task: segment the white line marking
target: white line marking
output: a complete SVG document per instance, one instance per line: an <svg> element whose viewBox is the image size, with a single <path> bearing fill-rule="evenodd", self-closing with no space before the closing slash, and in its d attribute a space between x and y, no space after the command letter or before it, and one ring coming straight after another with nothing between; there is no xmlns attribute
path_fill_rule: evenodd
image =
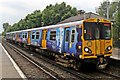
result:
<svg viewBox="0 0 120 80"><path fill-rule="evenodd" d="M120 58L118 57L111 56L111 58L115 59L116 60L120 60Z"/></svg>
<svg viewBox="0 0 120 80"><path fill-rule="evenodd" d="M22 71L15 62L8 53L2 45L0 42L0 45L3 49L6 54L10 60L17 71L21 77L22 78L26 80L27 78Z"/></svg>

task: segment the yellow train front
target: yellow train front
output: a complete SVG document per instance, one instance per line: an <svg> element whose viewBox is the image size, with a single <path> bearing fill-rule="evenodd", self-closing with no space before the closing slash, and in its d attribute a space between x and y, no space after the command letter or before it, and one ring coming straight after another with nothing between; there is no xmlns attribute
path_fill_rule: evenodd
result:
<svg viewBox="0 0 120 80"><path fill-rule="evenodd" d="M111 26L111 22L108 20L103 19L99 19L95 18L97 19L88 19L83 21L82 28L82 35L83 33L82 38L82 55L79 56L79 58L84 60L85 61L91 62L95 62L97 66L97 68L102 69L106 67L107 66L109 57L112 55L112 40L111 29L112 31Z"/></svg>

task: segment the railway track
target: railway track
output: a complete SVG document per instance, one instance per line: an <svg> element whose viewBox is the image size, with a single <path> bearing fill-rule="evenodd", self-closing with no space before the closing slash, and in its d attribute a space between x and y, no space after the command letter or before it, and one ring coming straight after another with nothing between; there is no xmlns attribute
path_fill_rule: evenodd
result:
<svg viewBox="0 0 120 80"><path fill-rule="evenodd" d="M38 57L39 55L39 53L34 55L37 56L35 57L41 58L48 62L49 60L49 63L55 65L60 68L78 77L82 77L82 79L94 79L94 77L93 77L89 75L89 76L83 73L70 69L64 67L60 65L55 63L54 61L49 59L45 57L44 58L42 57ZM109 73L103 70L97 70L97 73L104 74L105 75L109 75L107 76L115 79L120 79L120 76ZM32 54L31 51L30 53Z"/></svg>
<svg viewBox="0 0 120 80"><path fill-rule="evenodd" d="M119 75L115 75L107 72L103 70L99 70L98 72L108 75L114 77L112 78L120 79L120 76Z"/></svg>
<svg viewBox="0 0 120 80"><path fill-rule="evenodd" d="M30 54L34 54L34 56L42 59L48 63L49 63L55 66L57 66L57 68L60 68L68 73L69 73L75 76L75 77L77 77L77 79L84 79L84 80L87 80L90 79L91 77L82 73L80 73L70 69L68 69L64 67L55 63L55 62L45 57L42 57L39 54L34 54L34 52L31 52L31 51L27 51L28 53L30 53ZM23 54L23 52L19 49L13 45L9 43L7 44L18 53L33 63L33 64L35 64L37 67L39 67L39 65L42 65L38 63L37 61L35 61L33 59L29 57L27 55ZM64 79L65 77L63 78L62 77L58 77L60 75L56 74L56 76L53 75L52 74L50 74L52 78L53 77L54 79ZM44 69L46 72L47 68ZM48 70L47 73L48 73ZM53 72L54 73L54 72ZM57 76L57 77L56 77Z"/></svg>
<svg viewBox="0 0 120 80"><path fill-rule="evenodd" d="M72 69L69 69L55 63L56 62L52 60L42 56L41 58L40 54L36 54L36 52L26 51L30 53L30 54L34 54L34 56L40 58L49 63L53 65L58 67L59 68L60 68L65 71L75 76L80 79L84 79L87 80L90 79L88 80L92 79L96 79L92 76L87 74L85 74L81 72L76 71ZM120 77L120 76L114 75L101 70L96 72L99 72L97 73L103 74L109 77L111 77L111 79L115 78L113 79L119 79ZM16 48L16 50L21 53L21 51L17 49L16 47L12 45L12 47ZM56 78L58 77L54 77L54 79L62 79L60 77ZM21 50L25 50L25 51L27 50L23 49ZM27 55L24 56L29 57ZM38 62L36 62L37 64L38 66ZM30 60L31 60L31 59L30 58ZM46 69L45 68L45 70L46 70Z"/></svg>
<svg viewBox="0 0 120 80"><path fill-rule="evenodd" d="M50 76L50 79L57 80L62 79L62 77L61 77L56 73L50 70L46 67L40 64L27 56L19 50L13 46L9 44L8 46L18 54L20 55L28 61L34 65L41 70L46 74ZM30 79L25 79L28 80Z"/></svg>

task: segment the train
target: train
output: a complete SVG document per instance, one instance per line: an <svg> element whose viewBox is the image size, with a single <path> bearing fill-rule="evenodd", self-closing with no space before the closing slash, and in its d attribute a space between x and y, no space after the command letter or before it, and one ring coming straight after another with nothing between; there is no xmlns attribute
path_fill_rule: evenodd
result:
<svg viewBox="0 0 120 80"><path fill-rule="evenodd" d="M63 65L67 67L72 67L75 69L80 69L82 64L85 62L92 63L94 63L95 64L97 69L105 69L108 64L110 56L112 56L112 24L110 20L99 18L91 18L87 19L78 21L65 23L47 26L23 30L10 32L6 33L6 40L12 41L21 45L23 45L28 47L31 49L36 49L36 48L44 51L48 51L48 56L50 52L54 57L55 55L55 61L59 64Z"/></svg>

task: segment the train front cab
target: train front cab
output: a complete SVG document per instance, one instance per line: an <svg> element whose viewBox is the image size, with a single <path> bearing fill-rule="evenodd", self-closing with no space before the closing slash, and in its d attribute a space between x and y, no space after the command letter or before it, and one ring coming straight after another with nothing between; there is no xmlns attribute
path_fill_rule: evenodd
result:
<svg viewBox="0 0 120 80"><path fill-rule="evenodd" d="M112 44L111 29L111 22L107 20L103 19L99 19L95 18L97 19L88 19L83 22L82 35L83 33L82 40L82 55L78 56L82 59L88 62L92 62L95 63L97 68L101 69L105 68L108 63L108 59L112 54Z"/></svg>

